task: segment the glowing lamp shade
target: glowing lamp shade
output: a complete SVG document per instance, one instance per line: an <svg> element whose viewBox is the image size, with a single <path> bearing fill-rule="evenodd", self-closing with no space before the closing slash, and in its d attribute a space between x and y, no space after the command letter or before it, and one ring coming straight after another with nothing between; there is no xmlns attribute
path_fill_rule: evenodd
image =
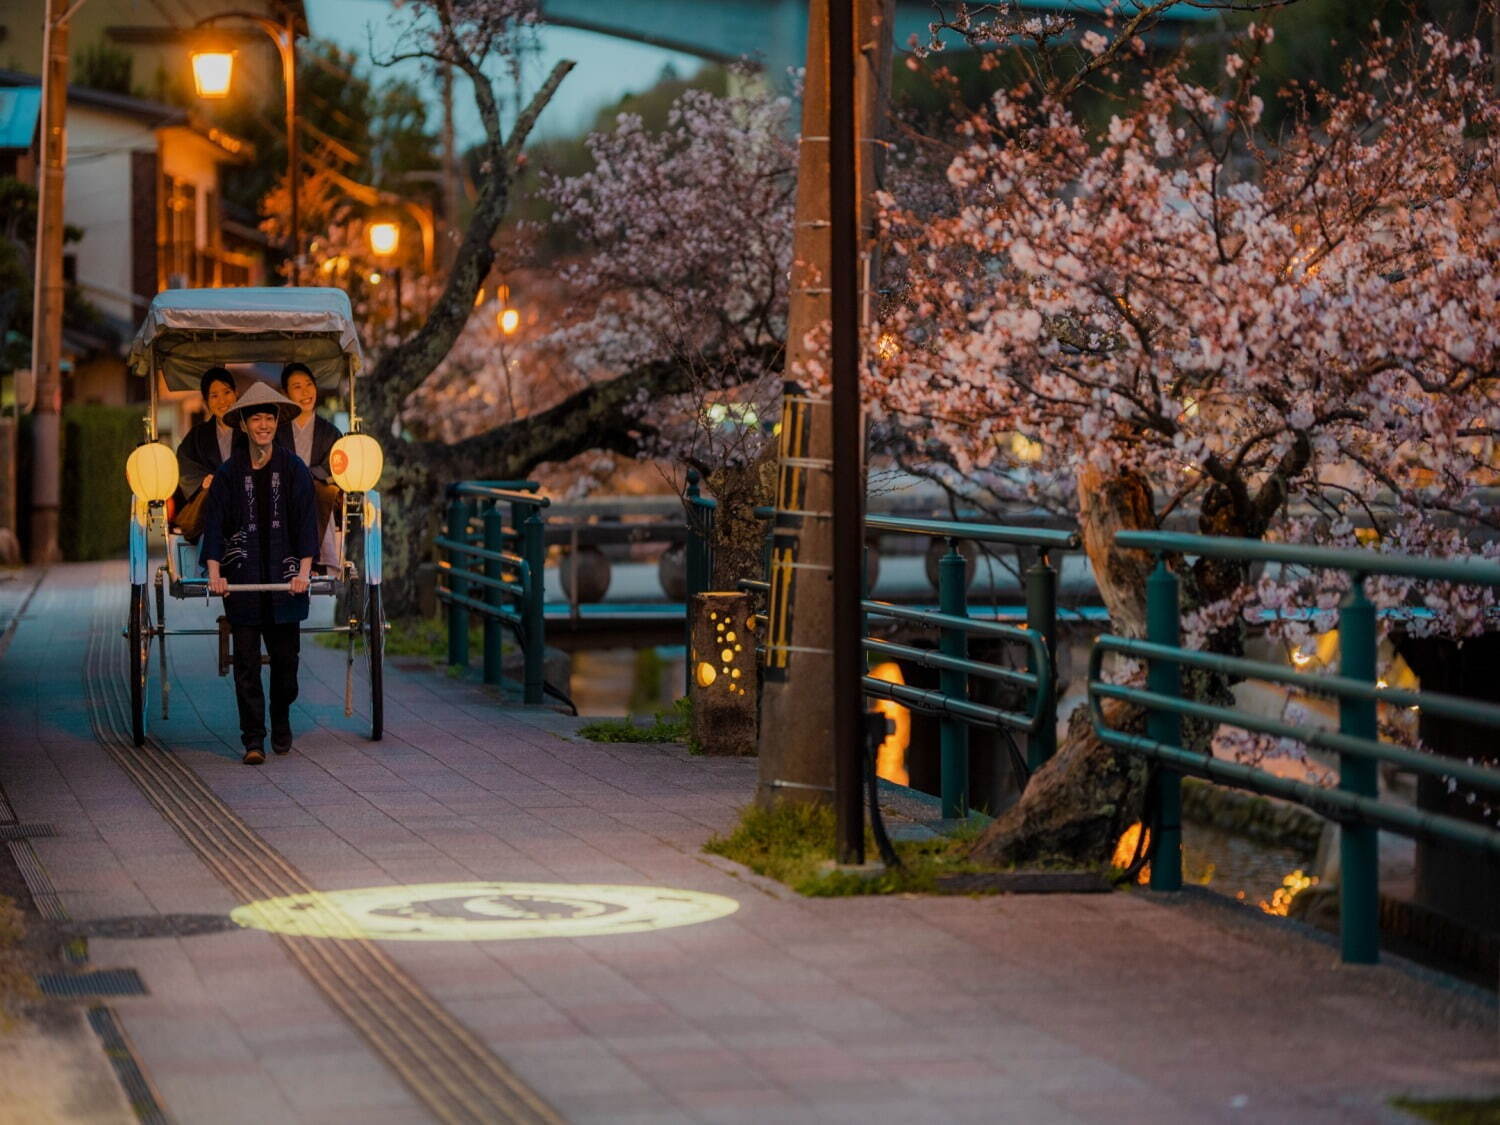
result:
<svg viewBox="0 0 1500 1125"><path fill-rule="evenodd" d="M513 334L518 328L520 319L518 310L511 308L504 308L497 316L497 323L502 332L507 335Z"/></svg>
<svg viewBox="0 0 1500 1125"><path fill-rule="evenodd" d="M399 247L400 233L398 225L393 222L377 222L370 225L368 229L368 238L371 249L376 255L387 256L394 254Z"/></svg>
<svg viewBox="0 0 1500 1125"><path fill-rule="evenodd" d="M208 99L224 99L230 93L235 52L216 49L206 49L192 52L191 62L196 93L200 97Z"/></svg>
<svg viewBox="0 0 1500 1125"><path fill-rule="evenodd" d="M176 489L179 478L177 460L172 451L163 444L154 442L139 446L128 457L126 467L127 481L134 496L143 501L151 502L167 500Z"/></svg>
<svg viewBox="0 0 1500 1125"><path fill-rule="evenodd" d="M383 468L383 454L378 443L367 434L357 433L344 436L336 442L329 455L329 465L333 478L340 488L347 492L364 492L373 489L379 481Z"/></svg>

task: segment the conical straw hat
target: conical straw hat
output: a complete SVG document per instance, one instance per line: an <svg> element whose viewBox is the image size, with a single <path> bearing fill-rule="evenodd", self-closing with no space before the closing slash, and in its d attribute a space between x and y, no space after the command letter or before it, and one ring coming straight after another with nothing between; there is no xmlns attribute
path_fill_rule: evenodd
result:
<svg viewBox="0 0 1500 1125"><path fill-rule="evenodd" d="M246 412L255 412L252 408L273 408L277 412L279 422L287 422L300 414L300 407L266 383L257 381L239 398L231 409L225 412L224 420L232 426L241 425Z"/></svg>

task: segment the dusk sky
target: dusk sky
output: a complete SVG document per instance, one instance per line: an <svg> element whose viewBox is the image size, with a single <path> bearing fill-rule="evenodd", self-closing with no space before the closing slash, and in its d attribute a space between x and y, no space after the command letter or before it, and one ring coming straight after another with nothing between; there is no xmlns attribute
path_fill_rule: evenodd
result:
<svg viewBox="0 0 1500 1125"><path fill-rule="evenodd" d="M664 66L671 63L683 74L692 74L701 64L698 59L676 52L572 29L545 27L540 31L540 55L527 60L527 80L533 90L558 59L569 58L578 63L540 119L535 136L572 135L586 127L599 107L655 83ZM334 41L368 61L372 36L377 52L392 47L394 7L385 0L307 0L306 6L313 36ZM466 83L455 83L455 114L461 147L478 141L482 134ZM420 67L410 62L397 69L422 84L434 109L431 123L435 129L441 123L437 86L423 81ZM393 71L376 69L372 72L377 80Z"/></svg>

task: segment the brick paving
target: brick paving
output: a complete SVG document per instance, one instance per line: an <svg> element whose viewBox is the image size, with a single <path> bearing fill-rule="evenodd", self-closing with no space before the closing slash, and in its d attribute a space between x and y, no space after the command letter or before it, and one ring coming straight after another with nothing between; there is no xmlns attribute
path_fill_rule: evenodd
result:
<svg viewBox="0 0 1500 1125"><path fill-rule="evenodd" d="M398 964L572 1122L952 1121L1020 1122L1399 1121L1391 1096L1500 1092L1494 1010L1401 968L1345 969L1327 944L1199 896L894 897L808 901L699 850L709 834L727 827L753 788L754 762L697 758L671 747L590 744L573 737L576 721L546 710L502 706L482 688L428 670L388 666L386 740L372 745L342 712L343 656L306 642L296 752L254 770L239 763L231 686L214 675L211 637L173 642L173 718L151 728L252 827L321 890L452 880L647 884L731 896L741 909L719 921L652 932L569 939L382 943ZM149 1076L177 1122L423 1122L425 1113L266 933L239 929L190 937L89 941L93 965L139 969L150 995L113 1002ZM0 666L0 782L21 820L53 822L61 834L33 844L74 919L173 913L225 914L239 904L93 741L80 679L95 600L124 590L122 565L55 567L21 620ZM171 604L170 625L211 623L207 606Z"/></svg>

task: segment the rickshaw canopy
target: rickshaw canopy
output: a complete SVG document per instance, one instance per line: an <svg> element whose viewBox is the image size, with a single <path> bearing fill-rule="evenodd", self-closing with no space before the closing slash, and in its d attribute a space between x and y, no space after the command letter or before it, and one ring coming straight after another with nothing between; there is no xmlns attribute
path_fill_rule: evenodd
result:
<svg viewBox="0 0 1500 1125"><path fill-rule="evenodd" d="M162 370L167 387L173 390L197 389L203 370L214 365L303 362L310 368L320 389L335 390L346 370L358 375L365 362L347 293L330 287L247 287L243 288L173 289L157 294L131 345L128 363L133 374L148 376L153 362Z"/></svg>

